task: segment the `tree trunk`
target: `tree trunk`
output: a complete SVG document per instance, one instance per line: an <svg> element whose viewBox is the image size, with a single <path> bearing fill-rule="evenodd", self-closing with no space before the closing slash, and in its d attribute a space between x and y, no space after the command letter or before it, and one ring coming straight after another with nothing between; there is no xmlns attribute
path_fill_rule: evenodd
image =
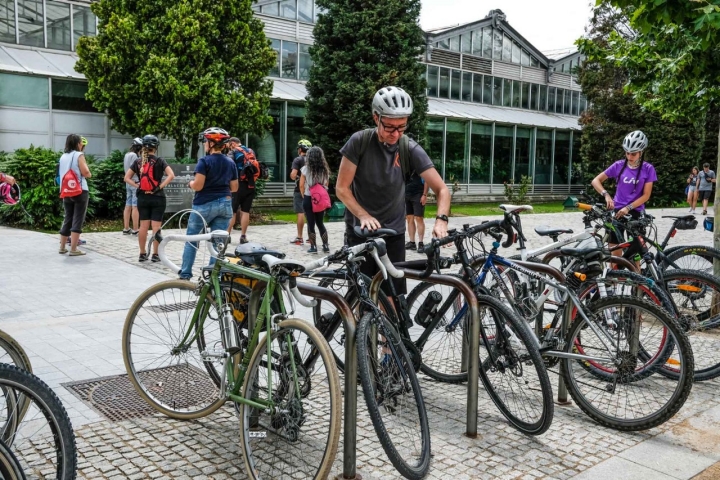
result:
<svg viewBox="0 0 720 480"><path fill-rule="evenodd" d="M720 211L720 187L719 189L716 182L714 205L714 220L718 218L718 214ZM713 228L713 246L716 248L720 248L720 227L718 228ZM713 273L716 278L720 278L720 261L716 260L715 259L714 264ZM720 171L720 130L719 128L718 139L718 163L715 171L717 176L717 172Z"/></svg>
<svg viewBox="0 0 720 480"><path fill-rule="evenodd" d="M198 147L199 145L197 136L194 135L190 138L192 138L191 143L191 149L189 153L188 152L188 157L193 158L191 159L197 160L198 151Z"/></svg>
<svg viewBox="0 0 720 480"><path fill-rule="evenodd" d="M186 158L186 143L184 137L180 136L176 136L175 148L175 152L174 154L176 159Z"/></svg>

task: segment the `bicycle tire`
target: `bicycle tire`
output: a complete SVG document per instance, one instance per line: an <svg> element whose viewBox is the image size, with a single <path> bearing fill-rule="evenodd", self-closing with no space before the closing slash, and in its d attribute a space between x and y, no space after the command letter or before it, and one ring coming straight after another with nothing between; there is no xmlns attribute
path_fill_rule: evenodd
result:
<svg viewBox="0 0 720 480"><path fill-rule="evenodd" d="M8 333L0 330L0 352L4 350L4 354L0 354L0 363L10 364L32 373L32 368L30 360L27 354L21 345ZM29 405L29 401L25 401L20 407L18 421L21 421Z"/></svg>
<svg viewBox="0 0 720 480"><path fill-rule="evenodd" d="M272 413L262 412L244 403L238 404L240 423L240 441L245 465L249 476L254 479L291 478L307 478L326 479L330 473L337 452L342 416L342 404L339 374L328 344L317 329L302 319L288 319L279 323L278 329L263 337L252 355L243 388L243 397L249 399L268 399L257 391L263 388L260 380L261 372L268 368L268 361L262 357L267 355L267 342L270 337L271 347L278 338L292 330L307 335L307 341L303 342L292 336L295 345L303 344L316 347L325 367L317 370L317 361L314 366L319 375L326 374L319 382L308 377L304 385L311 384L310 390L301 389L301 401L289 401L285 404L284 413ZM301 433L300 428L307 420L306 413L322 414L329 411L327 428L311 426L311 431L303 430L303 434L319 433L317 441L293 442L293 438ZM268 468L277 468L285 457L290 458L290 464L282 463L289 468L296 466L300 458L313 466L314 472L268 472ZM271 376L270 384L276 387L271 394L276 402L288 393L294 398L292 383L274 382ZM309 444L321 446L315 456L306 450L292 454L299 442L300 446ZM277 365L272 371L296 371L302 364L299 357L295 365L281 370L275 361L269 363ZM327 406L312 396L313 392L326 392L329 402ZM299 415L303 422L289 423L293 415ZM268 448L270 460L266 461L261 457ZM265 436L259 435L264 427ZM282 441L290 436L290 442ZM282 351L282 343L278 342Z"/></svg>
<svg viewBox="0 0 720 480"><path fill-rule="evenodd" d="M45 478L50 470L54 470L54 478L62 480L74 480L77 475L77 449L72 424L62 403L53 390L35 375L12 365L0 364L0 386L5 394L29 397L31 405L24 418L10 438L5 440L5 444L12 450L25 473L35 478ZM44 420L48 423L46 429L39 425ZM54 443L54 451L47 447L49 442ZM27 428L22 424L27 421Z"/></svg>
<svg viewBox="0 0 720 480"><path fill-rule="evenodd" d="M663 262L662 267L665 271L670 271L676 269L668 261L674 262L681 269L687 269L697 271L701 271L708 274L713 275L713 260L720 260L720 250L713 247L701 245L691 245L689 246L675 246L667 249L662 252L666 255L668 262Z"/></svg>
<svg viewBox="0 0 720 480"><path fill-rule="evenodd" d="M196 342L192 342L176 353L172 353L178 339L182 339L191 320L198 300L195 293L196 284L183 280L168 280L151 286L138 297L128 312L122 334L122 353L128 377L139 395L154 409L172 418L184 420L199 418L211 414L223 405L225 398L220 398L218 387L207 372L207 360L202 357ZM166 323L152 321L164 313L174 314ZM159 340L154 343L147 343L149 339L142 335L156 334ZM167 352L171 360L157 360L162 353L157 352ZM169 330L176 323L179 331L173 337ZM211 301L204 300L205 305L212 305ZM145 317L154 324L148 326ZM173 303L163 304L166 299Z"/></svg>
<svg viewBox="0 0 720 480"><path fill-rule="evenodd" d="M629 318L633 321L623 308L629 307L631 314L643 319L636 324L641 327L654 328L659 336L671 334L675 343L673 355L679 358L680 371L676 382L667 389L670 382L664 376L633 376L638 361L630 350L624 351L620 348L610 354L614 356L606 368L616 370L616 381L612 384L589 373L580 363L588 360L561 359L561 373L571 396L584 413L601 425L621 431L638 431L655 427L670 419L683 405L692 389L693 373L693 354L688 340L677 323L668 312L650 301L633 297L609 297L590 303L585 310L590 319L599 318L606 309L616 312L616 318ZM582 318L576 318L569 328L564 349L566 353L584 354L588 352L602 351L602 345L593 348L590 336L593 331ZM612 398L607 409L603 412L599 403L609 396L618 394L628 394L626 399ZM658 405L646 408L636 403L646 396ZM638 333L638 337L646 339L643 346L649 345L650 332L645 334ZM619 334L624 330L618 327L618 347L620 344ZM661 390L669 390L664 399ZM638 418L626 418L636 413ZM620 358L620 365L614 362ZM586 395L587 390L593 395ZM661 381L655 382L656 377ZM584 337L579 337L584 332Z"/></svg>
<svg viewBox="0 0 720 480"><path fill-rule="evenodd" d="M360 320L357 331L358 369L369 414L379 440L386 454L397 471L406 478L414 480L421 479L427 474L430 464L430 436L428 418L419 382L409 355L399 335L386 315L382 314L376 316L374 312L368 312ZM404 410L402 404L408 399L415 404L408 407L410 419L404 418L397 421L386 423L381 411L385 411L394 418L399 418L393 414ZM402 431L402 424L419 427L419 431L410 432L407 438L397 441L395 437L397 426ZM384 355L379 363L374 349L379 343L378 338L387 340L382 348ZM390 381L380 381L379 375L383 373L391 373ZM372 326L378 329L376 336L371 340ZM411 465L412 457L416 459Z"/></svg>
<svg viewBox="0 0 720 480"><path fill-rule="evenodd" d="M495 327L491 348L498 358L494 365L491 361L490 353L486 350L487 358L483 360L480 375L486 390L498 409L515 428L528 435L541 435L551 426L554 414L553 391L546 368L535 339L526 322L519 319L515 312L498 299L488 295L477 295L481 318L481 328L487 330L491 322L482 319L486 315L491 316ZM511 373L506 378L517 386L523 384L528 385L531 396L517 400L517 389L510 386L509 392L501 393L500 389L503 385L503 380L493 381L497 376ZM498 346L497 330L498 323L504 326L506 344ZM535 410L534 419L524 419L518 416L524 412L528 414L528 408ZM535 369L534 374L525 374L529 361ZM510 328L512 332L507 332L506 326ZM517 407L517 411L513 411L512 406ZM486 330L486 336L491 337Z"/></svg>
<svg viewBox="0 0 720 480"><path fill-rule="evenodd" d="M666 290L671 297L678 310L680 326L684 329L692 348L695 361L694 381L701 381L711 380L720 376L720 282L714 277L703 272L680 269L672 269L664 272L663 276ZM677 373L673 367L666 365L660 373L671 378L676 378ZM706 299L710 301L709 305L698 306Z"/></svg>
<svg viewBox="0 0 720 480"><path fill-rule="evenodd" d="M0 477L4 480L24 480L26 477L22 467L18 459L6 444L0 439Z"/></svg>

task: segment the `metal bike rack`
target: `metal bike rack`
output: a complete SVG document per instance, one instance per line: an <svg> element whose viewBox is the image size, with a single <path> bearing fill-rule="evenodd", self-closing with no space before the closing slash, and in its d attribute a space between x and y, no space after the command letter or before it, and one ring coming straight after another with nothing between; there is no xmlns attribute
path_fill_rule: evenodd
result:
<svg viewBox="0 0 720 480"><path fill-rule="evenodd" d="M312 285L298 282L297 286L301 293L310 297L330 302L334 305L343 321L346 345L345 352L345 392L344 396L343 473L336 478L346 480L362 480L361 475L356 472L357 408L357 353L355 344L356 340L356 320L354 314L342 295L333 290ZM253 287L248 302L248 329L252 330L261 302L261 296L266 286L265 282L258 281Z"/></svg>
<svg viewBox="0 0 720 480"><path fill-rule="evenodd" d="M423 270L401 268L407 266L417 266L424 269L425 260L411 262L399 262L394 264L396 268L404 272L405 278L453 287L458 289L465 298L469 307L470 319L470 337L468 359L467 415L466 422L466 437L477 438L477 427L479 384L479 362L480 322L478 302L472 289L461 278L445 275L432 274L427 277L422 277ZM380 272L374 276L370 288L370 296L373 301L377 302L381 284L383 280L382 274Z"/></svg>

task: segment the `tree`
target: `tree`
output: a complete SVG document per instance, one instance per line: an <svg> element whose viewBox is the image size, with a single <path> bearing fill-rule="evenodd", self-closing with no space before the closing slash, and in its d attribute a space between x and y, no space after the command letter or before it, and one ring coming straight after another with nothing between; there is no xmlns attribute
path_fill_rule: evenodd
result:
<svg viewBox="0 0 720 480"><path fill-rule="evenodd" d="M88 83L87 97L99 111L106 111L115 129L122 133L137 135L151 133L176 139L175 157L182 158L197 151L197 135L208 126L221 126L238 135L244 132L262 132L270 125L271 119L267 113L273 83L265 78L275 61L276 56L264 34L262 22L253 16L250 0L140 0L129 2L122 0L100 0L90 5L99 22L98 36L80 38L77 50L79 57L75 69L86 76Z"/></svg>
<svg viewBox="0 0 720 480"><path fill-rule="evenodd" d="M623 90L629 79L627 70L608 60L608 40L613 32L630 41L637 35L630 26L626 16L607 5L602 5L594 10L585 38L578 42L580 52L588 58L578 70L578 81L592 106L581 118L579 122L583 125L581 155L588 182L617 159L623 158L622 141L627 133L639 129L648 135L650 143L644 157L655 166L658 177L651 202L653 206L670 206L683 196L684 182L691 164L697 164L702 145L704 126L702 122L679 119L671 122L663 119L660 114L644 109L631 94Z"/></svg>
<svg viewBox="0 0 720 480"><path fill-rule="evenodd" d="M638 35L632 41L628 41L617 34L611 35L609 46L612 53L609 58L629 72L628 90L632 92L641 104L659 113L665 118L697 118L708 113L716 104L720 88L720 53L716 47L720 38L720 0L667 1L657 0L597 0L597 5L606 4L617 8L629 18ZM716 228L714 234L714 246L720 249L720 228ZM715 214L720 213L720 197L716 188ZM715 276L720 275L720 263L715 262ZM720 151L719 147L716 171L720 171ZM720 144L720 131L717 136Z"/></svg>
<svg viewBox="0 0 720 480"><path fill-rule="evenodd" d="M425 68L418 60L424 49L424 35L419 25L420 0L379 0L375 1L339 0L317 0L317 5L324 9L314 28L314 46L310 48L313 65L307 85L307 121L313 133L312 142L324 148L329 163L336 169L341 158L338 152L354 132L373 125L371 109L372 98L380 87L392 85L404 88L413 99L414 109L408 132L419 138L424 137L427 110L426 85L423 75Z"/></svg>

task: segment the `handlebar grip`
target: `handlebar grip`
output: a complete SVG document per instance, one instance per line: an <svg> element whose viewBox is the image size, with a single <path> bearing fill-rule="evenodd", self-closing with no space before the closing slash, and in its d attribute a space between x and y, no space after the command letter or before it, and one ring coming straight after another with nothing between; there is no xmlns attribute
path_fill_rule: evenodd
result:
<svg viewBox="0 0 720 480"><path fill-rule="evenodd" d="M382 263L387 271L389 275L395 278L404 278L404 272L397 270L389 259L387 255L382 255L384 256L379 257Z"/></svg>
<svg viewBox="0 0 720 480"><path fill-rule="evenodd" d="M325 263L328 259L328 257L323 257L323 258L313 261L303 266L305 267L305 271L312 271L317 269L325 265Z"/></svg>
<svg viewBox="0 0 720 480"><path fill-rule="evenodd" d="M578 203L577 206L578 209L586 211L591 210L592 210L593 206L585 203Z"/></svg>
<svg viewBox="0 0 720 480"><path fill-rule="evenodd" d="M507 221L503 223L503 227L505 231L507 237L506 241L502 243L502 247L505 248L509 248L514 242L514 233L512 225L508 222Z"/></svg>

